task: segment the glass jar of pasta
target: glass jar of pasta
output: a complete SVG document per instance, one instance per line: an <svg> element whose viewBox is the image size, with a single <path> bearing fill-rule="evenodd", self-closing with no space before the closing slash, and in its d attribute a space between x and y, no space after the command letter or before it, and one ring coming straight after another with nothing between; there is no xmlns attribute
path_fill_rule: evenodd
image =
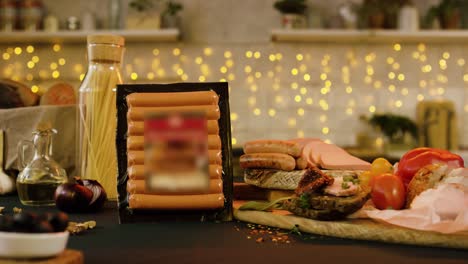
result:
<svg viewBox="0 0 468 264"><path fill-rule="evenodd" d="M79 89L79 103L77 121L78 122L77 171L78 175L86 179L93 179L99 181L103 186L107 193L109 199L117 199L117 161L115 144L116 122L116 86L122 83L122 77L120 71L124 48L124 38L119 36L111 35L92 35L87 37L88 47L88 69Z"/></svg>

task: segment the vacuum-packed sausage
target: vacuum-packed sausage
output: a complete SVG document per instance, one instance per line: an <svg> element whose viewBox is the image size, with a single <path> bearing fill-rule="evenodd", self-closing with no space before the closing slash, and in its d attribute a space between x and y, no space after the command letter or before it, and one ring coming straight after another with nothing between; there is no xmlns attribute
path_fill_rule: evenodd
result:
<svg viewBox="0 0 468 264"><path fill-rule="evenodd" d="M204 105L200 106L180 106L158 107L130 107L127 113L127 120L140 121L144 120L146 114L158 113L175 112L182 112L180 113L188 112L192 113L193 112L202 112L206 114L207 120L218 120L220 117L220 111L218 105Z"/></svg>
<svg viewBox="0 0 468 264"><path fill-rule="evenodd" d="M246 168L265 168L282 170L287 171L291 171L295 169L296 163L295 159L291 156L286 154L278 153L257 153L253 154L245 154L240 157L240 166L245 169Z"/></svg>
<svg viewBox="0 0 468 264"><path fill-rule="evenodd" d="M139 194L133 194L129 195L129 207L133 209L150 209L171 210L184 209L188 210L207 209L211 209L222 208L224 205L224 195L221 193L217 194L211 194L189 195L161 195Z"/></svg>
<svg viewBox="0 0 468 264"><path fill-rule="evenodd" d="M133 180L143 180L146 178L145 173L145 169L144 165L134 165L128 167L128 177ZM212 179L221 179L222 175L222 167L221 165L211 164L213 165L209 165L208 172L211 180Z"/></svg>
<svg viewBox="0 0 468 264"><path fill-rule="evenodd" d="M152 192L146 188L146 180L128 180L127 183L127 192L130 194L161 194L163 193L158 193ZM209 187L207 191L204 193L209 194L218 193L222 193L223 187L222 180L220 179L211 179L209 183ZM198 194L196 193L183 193L186 194ZM182 195L179 193L177 193L177 195Z"/></svg>
<svg viewBox="0 0 468 264"><path fill-rule="evenodd" d="M128 151L127 158L128 162L128 166L137 165L144 165L145 152L143 151ZM209 164L214 164L221 165L222 163L222 158L221 151L219 150L208 150L208 154Z"/></svg>
<svg viewBox="0 0 468 264"><path fill-rule="evenodd" d="M128 124L128 135L132 136L139 135L144 135L144 122L130 121ZM219 134L219 128L217 120L207 120L207 130L208 134Z"/></svg>
<svg viewBox="0 0 468 264"><path fill-rule="evenodd" d="M297 158L301 156L301 149L297 143L293 142L286 141L280 140L254 140L256 141L251 141L244 144L243 152L247 154L258 153L281 153L290 155Z"/></svg>
<svg viewBox="0 0 468 264"><path fill-rule="evenodd" d="M126 97L127 103L130 106L178 106L201 105L217 105L219 100L218 95L213 91L201 91L197 92L184 92L162 93L135 93L131 94Z"/></svg>
<svg viewBox="0 0 468 264"><path fill-rule="evenodd" d="M144 136L129 136L127 139L127 149L130 150L144 150ZM220 150L221 148L221 141L219 135L208 135L207 140L208 149L216 150Z"/></svg>

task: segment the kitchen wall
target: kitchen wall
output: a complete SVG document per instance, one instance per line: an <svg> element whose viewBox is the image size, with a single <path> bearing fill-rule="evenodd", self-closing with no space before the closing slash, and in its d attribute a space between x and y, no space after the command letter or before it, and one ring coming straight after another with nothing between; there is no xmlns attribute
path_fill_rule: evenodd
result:
<svg viewBox="0 0 468 264"><path fill-rule="evenodd" d="M213 1L185 0L183 15L183 41L179 43L131 43L127 45L123 71L128 82L229 81L230 88L233 135L233 142L238 146L247 140L263 138L320 137L341 145L355 145L355 134L359 128L359 116L388 111L414 117L417 101L444 98L455 102L459 120L460 143L468 146L468 118L463 117L468 110L468 42L457 45L388 43L384 44L307 44L273 43L269 41L269 29L279 27L279 15L272 8L273 0L217 0ZM34 89L45 89L51 81L64 80L78 84L86 70L85 45L34 45L30 47L12 44L0 46L0 76L26 81L34 85ZM94 10L106 10L106 1L58 1L46 0L51 12L62 18L77 14L86 8ZM323 1L312 1L315 8L326 18L332 17L333 12L342 1ZM415 1L423 9L428 8L430 1ZM104 23L105 12L96 12ZM39 60L32 68L27 62Z"/></svg>

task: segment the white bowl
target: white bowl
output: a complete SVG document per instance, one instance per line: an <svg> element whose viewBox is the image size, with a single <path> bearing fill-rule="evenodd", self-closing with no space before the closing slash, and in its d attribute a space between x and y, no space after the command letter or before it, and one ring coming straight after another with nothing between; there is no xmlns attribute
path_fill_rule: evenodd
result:
<svg viewBox="0 0 468 264"><path fill-rule="evenodd" d="M48 233L26 233L4 232L0 232L0 257L9 258L39 258L56 256L65 250L70 232L64 231L66 232Z"/></svg>

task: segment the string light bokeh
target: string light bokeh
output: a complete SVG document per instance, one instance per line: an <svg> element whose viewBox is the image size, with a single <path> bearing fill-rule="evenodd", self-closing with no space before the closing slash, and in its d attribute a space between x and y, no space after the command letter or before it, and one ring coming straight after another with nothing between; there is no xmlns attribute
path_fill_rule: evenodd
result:
<svg viewBox="0 0 468 264"><path fill-rule="evenodd" d="M340 45L330 46L315 44L308 45L276 44L268 46L262 45L205 46L176 44L168 45L131 44L127 48L122 69L126 82L145 83L172 82L229 82L233 143L236 147L248 140L263 138L319 137L327 141L343 145L352 145L355 141L355 133L359 128L359 116L382 112L392 112L415 117L416 102L435 99L449 99L455 102L461 121L461 135L465 131L464 112L468 112L468 66L466 62L468 55L463 47L447 45L388 43L379 45ZM78 86L86 71L85 47L76 45L37 45L5 46L0 48L0 69L3 77L30 84L31 91L42 94L53 81L66 81ZM461 137L461 142L468 142Z"/></svg>

